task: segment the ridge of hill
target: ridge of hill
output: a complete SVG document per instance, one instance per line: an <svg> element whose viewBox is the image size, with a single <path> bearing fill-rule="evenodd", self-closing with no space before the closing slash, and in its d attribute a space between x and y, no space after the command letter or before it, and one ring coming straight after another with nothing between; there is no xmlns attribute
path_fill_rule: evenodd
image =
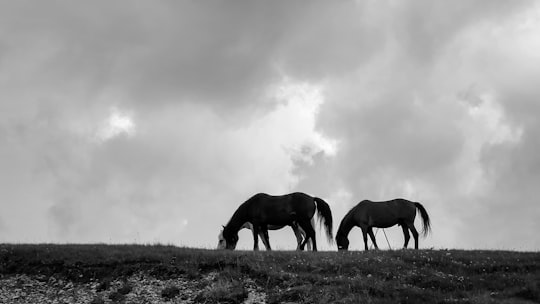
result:
<svg viewBox="0 0 540 304"><path fill-rule="evenodd" d="M0 303L29 303L60 298L67 303L219 303L540 303L540 252L439 250L418 250L323 252L274 251L266 252L209 250L159 245L49 244L0 244Z"/></svg>

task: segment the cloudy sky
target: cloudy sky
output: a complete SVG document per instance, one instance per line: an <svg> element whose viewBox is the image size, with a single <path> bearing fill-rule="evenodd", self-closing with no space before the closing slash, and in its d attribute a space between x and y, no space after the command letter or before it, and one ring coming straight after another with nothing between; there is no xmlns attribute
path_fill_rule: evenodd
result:
<svg viewBox="0 0 540 304"><path fill-rule="evenodd" d="M332 206L336 229L345 213L360 200L385 200L401 197L421 202L432 216L433 233L419 243L424 248L540 250L540 82L540 6L537 1L202 1L94 1L86 3L66 1L0 1L0 242L41 242L168 243L180 246L214 248L221 225L226 223L238 205L257 192L276 194L301 191L323 198ZM289 229L269 233L274 248L295 249L295 238ZM403 240L400 228L386 229L392 247L401 247ZM362 249L360 229L354 229L350 236L352 249ZM239 247L252 248L250 232L242 231ZM382 234L377 235L380 248L389 248ZM335 250L319 235L321 248Z"/></svg>

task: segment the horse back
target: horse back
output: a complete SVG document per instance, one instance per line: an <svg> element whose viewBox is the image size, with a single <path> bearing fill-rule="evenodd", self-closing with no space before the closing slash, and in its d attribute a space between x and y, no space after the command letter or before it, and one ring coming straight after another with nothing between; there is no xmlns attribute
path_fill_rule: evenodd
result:
<svg viewBox="0 0 540 304"><path fill-rule="evenodd" d="M290 223L292 221L297 221L299 217L302 218L311 219L315 212L315 206L312 196L299 192L289 194L276 196L260 193L253 196L247 203L249 203L248 209L249 217L258 222L270 224L281 225Z"/></svg>
<svg viewBox="0 0 540 304"><path fill-rule="evenodd" d="M388 202L389 207L394 209L398 211L400 215L409 216L414 216L416 213L416 208L414 202L409 201L405 199L400 198L392 200Z"/></svg>
<svg viewBox="0 0 540 304"><path fill-rule="evenodd" d="M365 200L361 202L356 206L355 217L356 222L363 222L367 224L375 222L384 223L388 225L393 225L401 221L407 221L414 220L416 213L416 211L414 203L404 199L393 199L395 200L377 202Z"/></svg>

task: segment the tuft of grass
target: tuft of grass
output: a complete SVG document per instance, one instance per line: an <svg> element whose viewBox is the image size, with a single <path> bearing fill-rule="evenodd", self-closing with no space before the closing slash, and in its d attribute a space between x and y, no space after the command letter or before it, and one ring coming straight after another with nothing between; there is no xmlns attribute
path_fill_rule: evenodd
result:
<svg viewBox="0 0 540 304"><path fill-rule="evenodd" d="M120 302L124 300L127 294L128 294L132 291L133 287L128 283L124 283L122 286L115 291L111 292L109 295L109 299L113 301L114 302Z"/></svg>
<svg viewBox="0 0 540 304"><path fill-rule="evenodd" d="M98 292L104 291L110 288L111 280L108 278L106 278L97 285L96 290Z"/></svg>
<svg viewBox="0 0 540 304"><path fill-rule="evenodd" d="M91 304L105 304L105 300L102 299L104 298L98 297L94 297L90 303Z"/></svg>
<svg viewBox="0 0 540 304"><path fill-rule="evenodd" d="M224 303L233 304L242 303L247 298L248 294L242 283L236 280L218 279L217 281L208 286L197 295L196 300L200 302L207 303Z"/></svg>
<svg viewBox="0 0 540 304"><path fill-rule="evenodd" d="M516 292L514 294L515 297L521 298L527 300L533 301L537 303L540 303L540 280L535 281L530 281L528 282Z"/></svg>
<svg viewBox="0 0 540 304"><path fill-rule="evenodd" d="M124 285L117 290L117 292L123 295L126 295L131 292L133 288L130 284L126 283Z"/></svg>
<svg viewBox="0 0 540 304"><path fill-rule="evenodd" d="M167 286L162 290L161 295L163 298L169 300L174 298L179 295L180 291L180 290L178 287L174 286Z"/></svg>
<svg viewBox="0 0 540 304"><path fill-rule="evenodd" d="M120 293L121 292L115 291L110 294L109 295L108 297L111 301L116 302L120 302L124 300L125 299L125 295Z"/></svg>

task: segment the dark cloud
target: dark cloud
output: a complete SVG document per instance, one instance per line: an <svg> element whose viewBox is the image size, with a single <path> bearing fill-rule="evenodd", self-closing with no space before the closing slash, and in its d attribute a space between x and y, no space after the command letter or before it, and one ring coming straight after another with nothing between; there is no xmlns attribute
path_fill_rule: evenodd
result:
<svg viewBox="0 0 540 304"><path fill-rule="evenodd" d="M46 5L38 6L24 4L6 5L5 14L4 62L12 69L25 68L25 60L31 60L24 78L9 80L22 85L29 85L62 91L76 90L76 94L94 94L90 96L81 96L92 101L104 91L112 90L126 96L130 103L146 105L159 103L198 102L211 103L224 112L233 105L246 106L255 100L269 83L278 81L282 76L276 67L278 61L275 48L287 34L286 27L298 17L294 7L273 6L262 3L254 3L247 5L224 4L212 6L206 4L191 2L151 4L137 3L132 5L101 3L80 6L53 2Z"/></svg>

